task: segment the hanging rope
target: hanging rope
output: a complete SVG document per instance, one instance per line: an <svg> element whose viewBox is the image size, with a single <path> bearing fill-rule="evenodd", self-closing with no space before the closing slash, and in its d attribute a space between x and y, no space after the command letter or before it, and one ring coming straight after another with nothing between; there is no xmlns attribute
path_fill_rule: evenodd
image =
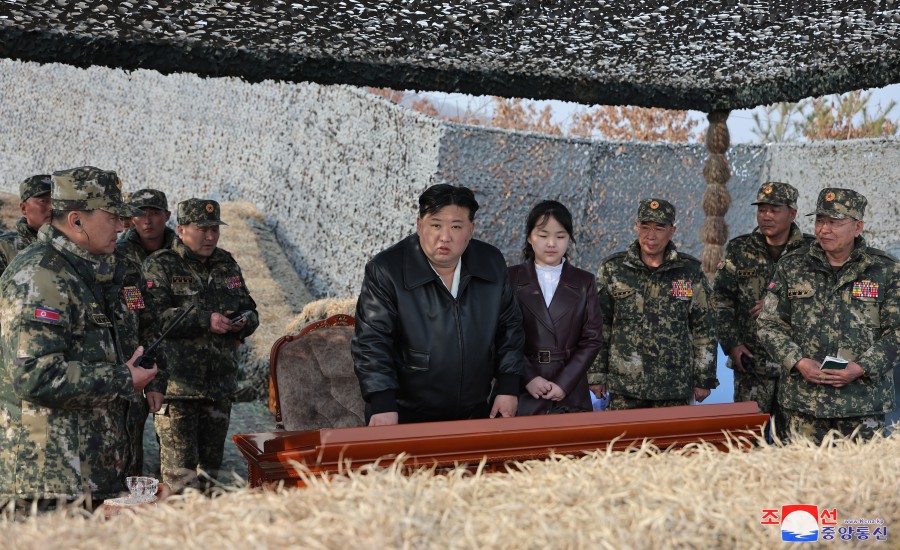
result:
<svg viewBox="0 0 900 550"><path fill-rule="evenodd" d="M725 155L730 143L730 137L727 125L728 111L714 111L708 114L709 125L706 136L706 143L708 154L703 166L703 176L708 185L702 199L702 206L706 216L700 232L700 237L704 245L701 256L702 265L709 281L713 277L717 264L723 255L724 247L728 237L728 227L724 218L730 206L731 198L726 185L732 174Z"/></svg>

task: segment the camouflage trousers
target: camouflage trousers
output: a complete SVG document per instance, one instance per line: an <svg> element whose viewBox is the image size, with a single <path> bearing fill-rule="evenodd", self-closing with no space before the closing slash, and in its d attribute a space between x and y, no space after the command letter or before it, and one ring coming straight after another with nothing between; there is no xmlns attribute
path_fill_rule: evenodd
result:
<svg viewBox="0 0 900 550"><path fill-rule="evenodd" d="M204 489L207 483L198 478L198 468L202 470L211 478L217 478L223 460L224 446L230 420L231 401L193 400L174 400L165 404L159 413L154 416L154 422L160 445L160 463L162 480L175 491L180 491L186 487Z"/></svg>
<svg viewBox="0 0 900 550"><path fill-rule="evenodd" d="M734 402L755 401L758 405L760 412L768 414L774 414L777 403L777 392L779 377L767 377L760 375L755 375L747 371L743 372L736 369L734 371Z"/></svg>
<svg viewBox="0 0 900 550"><path fill-rule="evenodd" d="M686 399L652 400L643 399L617 394L610 393L607 410L623 410L643 408L656 408L688 405L690 400Z"/></svg>
<svg viewBox="0 0 900 550"><path fill-rule="evenodd" d="M130 458L125 470L127 476L138 476L143 475L143 433L149 409L146 399L141 397L139 401L131 402L128 409L127 424L128 436L130 448Z"/></svg>
<svg viewBox="0 0 900 550"><path fill-rule="evenodd" d="M869 440L877 433L884 433L885 423L885 415L869 415L853 417L835 418L818 418L814 416L796 411L783 410L784 424L784 432L778 434L783 441L805 437L811 439L818 446L830 431L835 430L847 438L858 428L860 429L853 439ZM780 427L780 423L776 423L776 427Z"/></svg>
<svg viewBox="0 0 900 550"><path fill-rule="evenodd" d="M761 413L769 414L771 418L764 430L766 439L770 444L774 441L772 432L783 433L785 429L784 420L777 403L777 392L779 384L779 378L756 374L746 371L741 371L734 369L734 403L755 401Z"/></svg>

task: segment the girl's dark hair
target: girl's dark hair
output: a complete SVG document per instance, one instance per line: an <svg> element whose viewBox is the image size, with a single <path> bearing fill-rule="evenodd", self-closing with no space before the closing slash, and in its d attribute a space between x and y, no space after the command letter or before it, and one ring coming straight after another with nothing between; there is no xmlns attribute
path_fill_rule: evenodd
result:
<svg viewBox="0 0 900 550"><path fill-rule="evenodd" d="M472 191L464 186L455 186L447 184L437 184L430 187L419 196L419 217L422 218L427 215L432 215L445 206L452 205L463 207L468 209L468 217L470 221L474 221L476 211L478 210L479 206Z"/></svg>
<svg viewBox="0 0 900 550"><path fill-rule="evenodd" d="M533 260L535 256L532 246L528 241L528 237L535 227L548 221L551 217L563 226L570 238L572 244L576 244L573 228L573 223L571 214L567 208L559 202L551 200L547 200L539 203L533 207L528 216L526 221L525 242L522 251L524 260ZM564 255L568 260L568 249Z"/></svg>

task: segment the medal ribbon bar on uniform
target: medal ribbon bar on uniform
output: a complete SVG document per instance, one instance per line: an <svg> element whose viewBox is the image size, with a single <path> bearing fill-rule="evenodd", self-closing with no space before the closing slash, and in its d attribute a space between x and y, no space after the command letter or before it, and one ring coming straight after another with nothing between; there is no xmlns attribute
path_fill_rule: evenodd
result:
<svg viewBox="0 0 900 550"><path fill-rule="evenodd" d="M692 282L689 280L680 279L672 282L672 296L675 297L688 298L693 296L692 288Z"/></svg>
<svg viewBox="0 0 900 550"><path fill-rule="evenodd" d="M874 298L878 298L878 294L879 284L876 282L868 280L863 280L854 282L852 293L853 297Z"/></svg>

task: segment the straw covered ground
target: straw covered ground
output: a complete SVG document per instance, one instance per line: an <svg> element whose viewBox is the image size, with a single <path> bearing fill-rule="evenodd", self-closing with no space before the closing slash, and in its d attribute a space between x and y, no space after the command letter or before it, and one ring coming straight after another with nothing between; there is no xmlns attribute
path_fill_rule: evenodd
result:
<svg viewBox="0 0 900 550"><path fill-rule="evenodd" d="M371 469L327 482L314 478L306 489L274 490L232 489L212 499L189 494L139 514L104 521L101 516L54 513L22 521L0 523L0 537L19 550L54 548L78 549L147 547L157 549L180 548L498 548L770 548L780 543L779 525L761 525L763 509L778 509L785 504L812 504L837 511L838 521L860 519L883 520L888 529L888 543L877 547L898 548L896 531L900 526L900 437L891 436L862 445L840 440L835 446L819 448L803 443L783 447L763 446L748 452L723 453L703 446L683 451L659 452L649 445L626 452L598 452L585 456L513 464L510 473L474 475L462 470L436 476L424 471L405 478L394 469Z"/></svg>

